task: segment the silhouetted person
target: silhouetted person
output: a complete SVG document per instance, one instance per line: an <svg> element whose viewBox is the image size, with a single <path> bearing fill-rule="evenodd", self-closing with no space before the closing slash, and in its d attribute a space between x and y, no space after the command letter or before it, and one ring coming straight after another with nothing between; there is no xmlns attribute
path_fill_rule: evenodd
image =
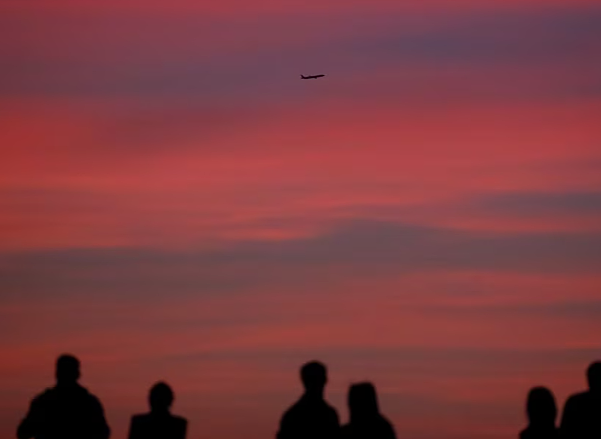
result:
<svg viewBox="0 0 601 439"><path fill-rule="evenodd" d="M340 427L338 413L324 400L324 391L327 380L327 371L325 365L319 362L308 362L301 369L301 378L305 391L299 400L289 409L285 412L281 420L277 439L339 439Z"/></svg>
<svg viewBox="0 0 601 439"><path fill-rule="evenodd" d="M557 408L554 397L551 391L544 387L535 387L530 390L527 398L526 411L529 422L528 426L520 434L520 439L555 439L559 438L559 431L556 426Z"/></svg>
<svg viewBox="0 0 601 439"><path fill-rule="evenodd" d="M349 390L348 399L348 404L350 416L350 422L342 427L342 438L347 439L396 439L396 435L394 429L389 421L380 413L376 390L372 383L366 382L352 385Z"/></svg>
<svg viewBox="0 0 601 439"><path fill-rule="evenodd" d="M588 367L587 376L589 387L589 391L573 395L567 401L564 408L560 429L562 439L597 439L601 438L601 362L595 362Z"/></svg>
<svg viewBox="0 0 601 439"><path fill-rule="evenodd" d="M99 400L78 383L80 376L80 364L78 359L70 355L61 355L56 362L56 386L48 389L33 399L29 411L17 429L17 439L107 439L110 434L110 430L106 422L103 408Z"/></svg>
<svg viewBox="0 0 601 439"><path fill-rule="evenodd" d="M174 399L174 395L172 390L165 382L159 382L152 387L149 393L149 403L151 411L146 414L134 415L131 420L129 435L129 439L185 439L187 428L187 420L181 417L175 416L170 413L170 409Z"/></svg>

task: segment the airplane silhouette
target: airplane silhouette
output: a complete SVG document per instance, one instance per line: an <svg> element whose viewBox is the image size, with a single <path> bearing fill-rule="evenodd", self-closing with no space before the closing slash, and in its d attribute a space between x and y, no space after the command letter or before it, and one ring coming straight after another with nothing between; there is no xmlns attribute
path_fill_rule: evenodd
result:
<svg viewBox="0 0 601 439"><path fill-rule="evenodd" d="M323 74L315 75L305 76L301 74L301 79L315 79L320 78L326 76Z"/></svg>

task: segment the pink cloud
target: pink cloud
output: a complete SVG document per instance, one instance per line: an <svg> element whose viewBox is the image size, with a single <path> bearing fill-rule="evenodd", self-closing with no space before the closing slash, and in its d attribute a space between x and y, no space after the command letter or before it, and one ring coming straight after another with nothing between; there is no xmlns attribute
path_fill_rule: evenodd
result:
<svg viewBox="0 0 601 439"><path fill-rule="evenodd" d="M243 431L252 439L273 436L280 413L300 392L296 368L310 358L322 358L331 368L329 396L346 420L345 395L350 382L373 378L381 393L382 407L396 425L399 437L465 439L509 437L524 427L523 404L529 386L550 385L561 404L567 395L584 386L584 367L597 356L601 281L597 273L601 190L598 79L596 14L597 1L389 1L239 2L53 0L42 3L2 1L2 57L10 61L0 83L0 328L8 335L0 340L0 389L0 437L11 436L32 395L51 384L54 356L69 350L82 357L85 383L103 399L115 436L125 436L130 414L144 410L147 388L158 379L167 379L177 391L176 411L192 419L190 438L235 439ZM330 62L333 70L322 82L299 81L297 70ZM513 20L527 31L508 34L504 26Z"/></svg>

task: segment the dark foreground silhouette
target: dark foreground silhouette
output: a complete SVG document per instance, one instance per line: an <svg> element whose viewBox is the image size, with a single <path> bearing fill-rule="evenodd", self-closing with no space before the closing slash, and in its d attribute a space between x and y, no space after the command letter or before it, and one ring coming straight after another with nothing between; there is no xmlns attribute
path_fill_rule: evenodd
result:
<svg viewBox="0 0 601 439"><path fill-rule="evenodd" d="M175 416L170 413L170 409L174 399L174 395L172 390L166 383L160 382L152 387L149 394L149 404L151 409L150 413L137 415L132 416L129 434L129 439L185 439L187 428L187 420L181 417Z"/></svg>
<svg viewBox="0 0 601 439"><path fill-rule="evenodd" d="M26 417L20 424L17 430L17 439L107 439L110 434L110 430L106 422L103 408L99 400L77 382L80 376L80 364L78 359L70 355L63 355L58 358L56 365L56 386L48 389L33 399Z"/></svg>
<svg viewBox="0 0 601 439"><path fill-rule="evenodd" d="M376 390L372 383L366 382L352 385L349 390L348 401L351 421L341 429L337 411L324 400L324 393L327 382L327 369L322 363L314 361L305 364L300 371L304 392L300 399L283 414L276 439L397 439L393 426L380 412ZM110 435L103 408L99 400L78 383L80 376L80 361L72 355L62 355L56 361L56 385L33 398L28 412L17 428L17 439L108 439ZM520 439L601 439L601 361L590 364L587 373L589 390L569 397L564 407L560 428L556 429L557 407L552 392L544 387L534 387L528 394L526 408L529 424L520 434ZM128 439L185 439L187 431L187 420L169 413L175 396L167 383L159 382L152 387L149 394L150 413L132 416Z"/></svg>
<svg viewBox="0 0 601 439"><path fill-rule="evenodd" d="M544 387L536 387L531 389L528 395L526 407L526 411L529 422L528 426L520 434L520 439L555 439L559 438L559 431L556 426L557 410L555 399L551 391Z"/></svg>
<svg viewBox="0 0 601 439"><path fill-rule="evenodd" d="M342 427L341 436L344 439L396 439L395 432L391 424L380 412L376 391L372 383L367 382L352 385L349 390L348 402L350 417L350 422L346 425Z"/></svg>
<svg viewBox="0 0 601 439"><path fill-rule="evenodd" d="M280 428L277 434L277 439L335 439L339 437L340 431L340 423L337 411L324 400L324 392L327 381L327 371L324 364L317 362L311 362L304 365L301 369L301 378L305 391L299 400L289 409L284 414L280 423Z"/></svg>
<svg viewBox="0 0 601 439"><path fill-rule="evenodd" d="M564 408L560 429L561 439L597 439L601 438L601 362L595 362L588 367L587 376L589 387L589 391L576 394L570 397L567 401Z"/></svg>

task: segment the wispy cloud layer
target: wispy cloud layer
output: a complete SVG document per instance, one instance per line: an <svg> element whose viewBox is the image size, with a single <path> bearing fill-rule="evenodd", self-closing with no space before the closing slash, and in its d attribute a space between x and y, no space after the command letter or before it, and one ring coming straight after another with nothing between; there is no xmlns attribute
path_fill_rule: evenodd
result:
<svg viewBox="0 0 601 439"><path fill-rule="evenodd" d="M266 438L273 435L280 414L298 393L297 367L310 358L322 358L332 368L329 396L346 420L345 393L350 382L373 378L381 394L381 405L403 438L454 439L514 437L522 426L524 397L532 385L550 385L560 402L584 385L584 367L598 355L601 308L601 131L598 123L601 112L601 9L595 0L402 1L224 1L52 0L41 2L5 1L0 4L0 354L0 437L10 437L31 396L51 383L54 356L68 350L82 356L85 382L104 402L116 437L125 435L130 414L145 410L145 392L158 378L172 382L177 394L176 410L191 419L190 439ZM300 74L326 73L321 81L300 81Z"/></svg>

